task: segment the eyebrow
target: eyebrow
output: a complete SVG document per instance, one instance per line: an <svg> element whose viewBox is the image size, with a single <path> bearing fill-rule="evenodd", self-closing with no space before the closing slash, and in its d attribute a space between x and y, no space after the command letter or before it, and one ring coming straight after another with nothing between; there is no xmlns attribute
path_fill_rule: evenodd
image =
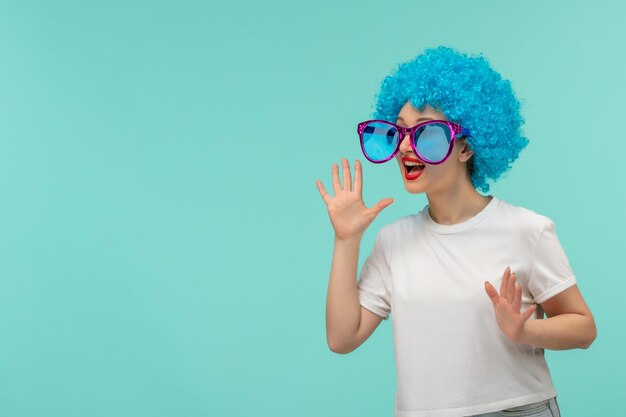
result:
<svg viewBox="0 0 626 417"><path fill-rule="evenodd" d="M416 121L419 122L423 120L433 120L435 119L424 117L421 118ZM397 120L401 120L401 121L405 122L403 118L400 115L397 119Z"/></svg>

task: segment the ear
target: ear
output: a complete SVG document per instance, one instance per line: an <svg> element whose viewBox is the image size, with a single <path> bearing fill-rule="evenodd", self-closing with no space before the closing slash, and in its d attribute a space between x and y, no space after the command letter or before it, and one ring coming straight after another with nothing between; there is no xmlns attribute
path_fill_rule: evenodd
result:
<svg viewBox="0 0 626 417"><path fill-rule="evenodd" d="M459 142L459 144L461 148L461 150L459 154L459 161L461 162L465 162L469 160L472 156L474 153L470 148L468 144L467 143L466 138L462 138Z"/></svg>

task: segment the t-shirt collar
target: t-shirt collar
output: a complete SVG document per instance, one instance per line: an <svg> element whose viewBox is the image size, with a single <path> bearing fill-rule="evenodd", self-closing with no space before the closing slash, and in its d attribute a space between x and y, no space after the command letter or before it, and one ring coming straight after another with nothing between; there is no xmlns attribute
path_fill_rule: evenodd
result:
<svg viewBox="0 0 626 417"><path fill-rule="evenodd" d="M467 230L476 225L484 219L491 213L492 213L501 201L493 195L489 195L492 199L481 211L469 219L457 224L447 225L439 224L432 219L429 212L429 205L426 205L421 212L422 218L427 228L436 233L443 234L456 234Z"/></svg>

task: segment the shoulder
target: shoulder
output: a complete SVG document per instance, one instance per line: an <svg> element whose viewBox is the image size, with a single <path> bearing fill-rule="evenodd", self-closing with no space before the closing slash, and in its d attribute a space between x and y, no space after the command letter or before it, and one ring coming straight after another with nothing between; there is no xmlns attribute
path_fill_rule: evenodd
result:
<svg viewBox="0 0 626 417"><path fill-rule="evenodd" d="M514 218L521 222L526 226L533 225L541 227L553 221L549 217L531 209L510 203L504 200L500 200L500 211L502 215L510 218Z"/></svg>
<svg viewBox="0 0 626 417"><path fill-rule="evenodd" d="M382 226L379 230L376 238L384 241L389 242L398 238L402 238L408 231L411 226L412 228L412 223L416 221L419 216L419 212L418 214L406 215Z"/></svg>
<svg viewBox="0 0 626 417"><path fill-rule="evenodd" d="M412 214L410 215L406 215L395 220L381 227L380 232L388 234L401 233L402 231L406 231L409 226L415 221L419 218L420 214Z"/></svg>
<svg viewBox="0 0 626 417"><path fill-rule="evenodd" d="M554 223L552 219L547 216L536 211L525 207L513 204L500 199L499 220L523 232L528 233L537 237L544 230L550 227L554 228Z"/></svg>

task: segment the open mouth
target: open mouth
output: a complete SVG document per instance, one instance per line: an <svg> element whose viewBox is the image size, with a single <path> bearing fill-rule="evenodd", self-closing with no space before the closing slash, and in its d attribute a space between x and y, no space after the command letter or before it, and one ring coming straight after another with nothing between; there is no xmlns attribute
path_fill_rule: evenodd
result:
<svg viewBox="0 0 626 417"><path fill-rule="evenodd" d="M415 158L407 157L402 157L402 163L405 169L405 178L409 180L413 180L417 179L421 175L425 168L425 164L419 160Z"/></svg>
<svg viewBox="0 0 626 417"><path fill-rule="evenodd" d="M407 173L411 174L412 172L414 174L420 171L423 171L425 165L409 165L405 164L405 168L407 172Z"/></svg>

